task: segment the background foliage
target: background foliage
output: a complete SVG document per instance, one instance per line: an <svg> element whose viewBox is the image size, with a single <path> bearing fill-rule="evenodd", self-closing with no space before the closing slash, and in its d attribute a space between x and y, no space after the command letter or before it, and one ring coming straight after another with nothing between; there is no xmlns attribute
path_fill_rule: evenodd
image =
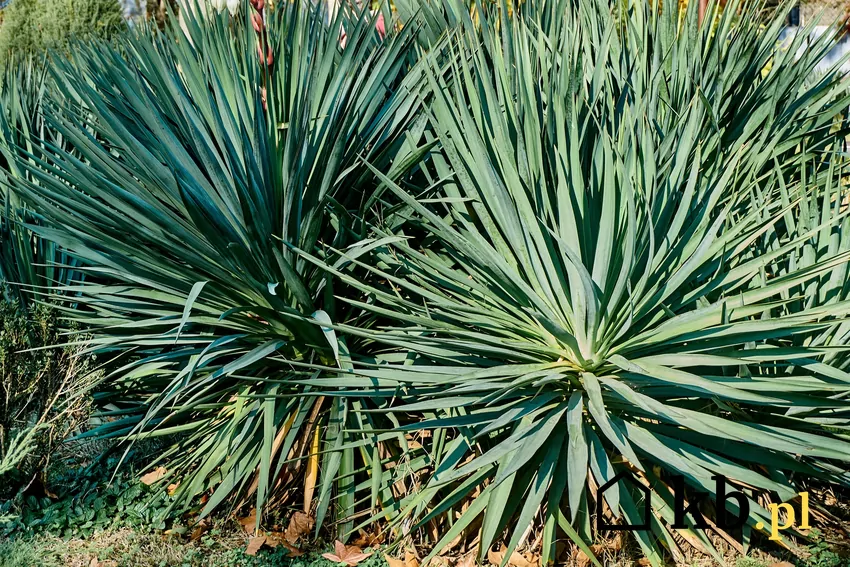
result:
<svg viewBox="0 0 850 567"><path fill-rule="evenodd" d="M64 49L72 37L82 37L92 35L103 37L111 36L126 26L116 0L14 0L2 12L0 23L0 66L12 54L37 54L49 49Z"/></svg>

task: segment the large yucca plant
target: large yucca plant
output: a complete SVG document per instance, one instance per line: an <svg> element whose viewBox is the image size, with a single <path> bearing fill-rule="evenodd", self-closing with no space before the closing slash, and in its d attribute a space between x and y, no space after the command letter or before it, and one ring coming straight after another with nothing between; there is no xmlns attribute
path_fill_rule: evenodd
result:
<svg viewBox="0 0 850 567"><path fill-rule="evenodd" d="M682 14L674 3L617 5L580 1L527 4L464 24L448 47L430 56L430 125L440 144L404 185L382 177L398 202L386 199L394 220L374 228L380 243L369 260L336 250L347 269L325 268L362 293L345 299L368 314L355 325L335 325L361 357L348 377L328 379L327 384L386 401L385 411L359 414L360 430L373 432L381 450L405 457L370 487L402 534L438 524L439 536L428 543L434 555L459 536L477 537L483 555L507 528L508 550L530 543L528 526L538 525L543 562L554 561L555 540L567 535L587 552L597 488L627 469L652 489L652 530L635 534L652 565L661 565L661 547L677 558L682 539L720 558L702 529L674 530L670 475L682 475L690 488L715 493L714 475L722 474L752 495L745 534L770 523L765 501L794 499L800 476L847 484L850 375L845 372L847 238L840 115L847 106L846 83L834 71L810 85L807 78L829 43L824 39L798 54L801 38L787 50L777 49L782 17L762 26L755 9L730 4L699 28L695 5ZM626 484L605 492L604 505L612 517L641 524L639 493ZM399 493L396 486L409 480L418 492Z"/></svg>
<svg viewBox="0 0 850 567"><path fill-rule="evenodd" d="M375 178L358 161L364 157L389 174L404 166L408 149L398 131L407 125L418 104L393 95L402 85L412 34L403 32L382 41L372 26L373 16L343 6L330 16L320 7L295 2L257 11L246 4L238 15L199 16L202 10L185 10L179 24L175 17L165 31L149 30L122 38L116 47L101 42L75 46L70 57L54 61L57 88L48 122L71 143L72 152L54 146L21 163L33 179L15 186L51 225L32 227L35 232L66 247L86 263L87 284L67 288L80 296L71 317L93 332L92 348L112 360L97 397L105 424L90 434L125 439L165 437L171 442L151 466L163 465L176 510L183 510L204 495L203 515L225 502L237 504L252 496L259 512L275 492L300 506L301 491L285 493L281 488L308 485L304 504L309 511L316 472L317 450L341 445L339 421L352 403L346 398L323 400L311 395L311 364L346 366L347 348L326 324L341 316L334 306L332 282L325 273L292 252L288 246L313 252L321 241L344 247L365 230L357 215ZM355 466L352 453L343 451L324 461L318 508L319 521L329 509L353 512L353 492L346 486ZM343 496L337 506L330 503L337 478Z"/></svg>

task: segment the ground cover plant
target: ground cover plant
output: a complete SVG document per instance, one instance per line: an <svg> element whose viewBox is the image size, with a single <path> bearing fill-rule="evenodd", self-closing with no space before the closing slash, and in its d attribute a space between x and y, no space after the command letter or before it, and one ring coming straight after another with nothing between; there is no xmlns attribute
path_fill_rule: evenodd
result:
<svg viewBox="0 0 850 567"><path fill-rule="evenodd" d="M834 71L812 80L812 70L829 46L828 35L801 51L804 34L785 49L777 49L783 14L764 24L759 6L710 6L706 23L698 25L697 7L567 0L469 8L457 2L407 4L377 11L254 1L232 15L189 12L163 29L142 29L112 44L82 43L54 62L45 123L63 144L16 144L11 189L38 214L25 228L68 252L88 278L58 289L75 300L65 311L106 364L96 394L102 425L83 435L132 443L160 437L165 448L142 467L156 477L154 497L169 496L162 516L253 510L257 529L274 509L303 509L320 533L345 541L361 529L377 531L380 543L421 546L431 557L450 549L483 559L504 544L503 564L517 547L547 563L562 559L560 542L569 541L595 563L596 509L611 521L640 523L641 493L625 483L600 496L597 489L625 470L650 489L651 529L633 534L650 565L683 558L685 546L722 560L710 533L748 544L766 535L770 503L794 500L804 481L849 485L848 262L850 255L845 156L847 81ZM673 477L680 474L690 491L714 492L717 473L748 492L749 517L742 532L673 527ZM703 509L709 519L739 510L728 500L728 510Z"/></svg>

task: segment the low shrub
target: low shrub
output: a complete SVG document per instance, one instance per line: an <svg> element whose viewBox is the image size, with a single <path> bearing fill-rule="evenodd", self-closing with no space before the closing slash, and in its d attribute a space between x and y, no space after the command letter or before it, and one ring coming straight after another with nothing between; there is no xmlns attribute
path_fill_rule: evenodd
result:
<svg viewBox="0 0 850 567"><path fill-rule="evenodd" d="M87 404L84 397L76 395L82 359L75 357L72 348L42 348L60 342L56 311L48 305L36 304L26 311L17 300L0 301L0 498L6 498L31 482L36 474L44 468L57 444L85 417Z"/></svg>
<svg viewBox="0 0 850 567"><path fill-rule="evenodd" d="M124 21L117 0L12 0L3 11L2 23L0 23L0 65L12 53L30 53L53 49L62 49L72 37L88 35L108 37L124 27Z"/></svg>

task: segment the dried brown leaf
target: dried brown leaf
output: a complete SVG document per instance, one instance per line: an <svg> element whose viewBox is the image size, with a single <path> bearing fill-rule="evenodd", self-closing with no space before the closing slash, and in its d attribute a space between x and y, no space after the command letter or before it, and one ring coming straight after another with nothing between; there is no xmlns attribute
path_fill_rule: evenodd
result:
<svg viewBox="0 0 850 567"><path fill-rule="evenodd" d="M248 545L245 551L246 555L255 556L260 549L264 544L266 540L266 536L261 535L249 538Z"/></svg>
<svg viewBox="0 0 850 567"><path fill-rule="evenodd" d="M589 556L581 550L578 550L574 558L574 562L577 567L586 567L591 564L591 560Z"/></svg>
<svg viewBox="0 0 850 567"><path fill-rule="evenodd" d="M291 557L298 557L304 554L304 552L297 548L284 541L280 544L287 550L288 555Z"/></svg>
<svg viewBox="0 0 850 567"><path fill-rule="evenodd" d="M351 543L362 548L367 547L371 547L383 543L386 537L385 532L377 531L379 532L367 532L361 529L359 536Z"/></svg>
<svg viewBox="0 0 850 567"><path fill-rule="evenodd" d="M255 534L256 526L257 513L255 507L247 516L242 518L238 518L237 520L242 527L246 534L251 535Z"/></svg>
<svg viewBox="0 0 850 567"><path fill-rule="evenodd" d="M315 525L315 521L313 517L301 511L296 511L291 515L284 537L287 542L292 545L296 545L301 538L309 535Z"/></svg>
<svg viewBox="0 0 850 567"><path fill-rule="evenodd" d="M415 554L408 550L405 553L405 567L420 567L419 560Z"/></svg>
<svg viewBox="0 0 850 567"><path fill-rule="evenodd" d="M354 546L348 546L337 540L335 543L335 553L326 553L321 556L325 558L337 563L345 563L350 566L356 565L372 555L371 553L363 553L360 547Z"/></svg>
<svg viewBox="0 0 850 567"><path fill-rule="evenodd" d="M390 567L419 567L420 565L419 561L415 554L409 551L405 551L405 557L403 560L387 556L386 559Z"/></svg>
<svg viewBox="0 0 850 567"><path fill-rule="evenodd" d="M164 467L160 466L154 470L145 474L140 479L142 483L146 485L150 485L156 482L162 478L166 475L167 471Z"/></svg>
<svg viewBox="0 0 850 567"><path fill-rule="evenodd" d="M304 552L297 547L291 544L286 540L286 536L284 532L274 531L276 532L269 532L265 533L266 538L265 545L274 548L280 546L287 550L288 556L293 557L297 557L303 555Z"/></svg>
<svg viewBox="0 0 850 567"><path fill-rule="evenodd" d="M508 559L507 564L514 567L538 567L539 563L535 561L530 561L517 551L513 551ZM501 565L506 555L507 551L506 547L503 545L498 553L492 549L488 551L488 560L492 565L499 566Z"/></svg>
<svg viewBox="0 0 850 567"><path fill-rule="evenodd" d="M206 520L202 520L196 524L190 536L190 541L197 541L210 529L210 524Z"/></svg>
<svg viewBox="0 0 850 567"><path fill-rule="evenodd" d="M616 552L623 548L623 541L622 534L618 533L611 541L608 547L612 551Z"/></svg>

